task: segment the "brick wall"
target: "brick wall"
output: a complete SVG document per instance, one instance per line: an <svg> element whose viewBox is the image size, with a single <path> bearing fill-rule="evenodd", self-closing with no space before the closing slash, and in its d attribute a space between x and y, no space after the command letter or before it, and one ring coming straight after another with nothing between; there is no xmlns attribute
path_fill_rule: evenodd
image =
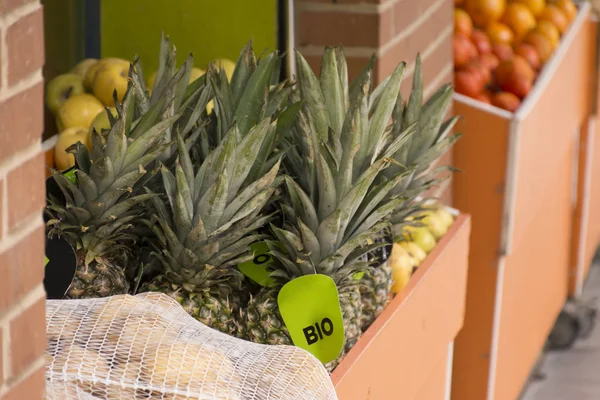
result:
<svg viewBox="0 0 600 400"><path fill-rule="evenodd" d="M377 59L374 74L374 82L379 82L389 75L400 62L405 61L408 65L401 89L404 94L409 94L416 53L421 53L426 98L442 85L453 80L452 38L453 30L453 1L449 0L297 0L295 4L296 16L296 45L316 72L320 70L320 57L325 45L343 45L348 64L350 78L355 77L374 53ZM447 204L451 204L451 194L449 186L442 197ZM451 156L439 161L446 164L451 162Z"/></svg>
<svg viewBox="0 0 600 400"><path fill-rule="evenodd" d="M45 336L45 294L42 282L43 278L44 230L40 211L44 205L44 162L40 141L43 126L43 87L41 70L44 58L42 9L38 1L16 0L0 0L0 399L29 400L43 399L44 395L44 362L43 353L46 345Z"/></svg>

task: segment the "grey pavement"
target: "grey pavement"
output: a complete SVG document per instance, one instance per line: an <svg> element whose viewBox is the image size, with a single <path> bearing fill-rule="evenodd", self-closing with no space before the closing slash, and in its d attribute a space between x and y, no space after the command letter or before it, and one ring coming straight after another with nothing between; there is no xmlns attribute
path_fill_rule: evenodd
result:
<svg viewBox="0 0 600 400"><path fill-rule="evenodd" d="M600 400L600 323L597 322L596 327L589 338L577 342L573 348L566 351L554 352L548 352L541 364L540 372L545 375L544 379L531 381L523 393L522 400ZM600 265L593 265L583 290L583 299L592 298L600 299Z"/></svg>

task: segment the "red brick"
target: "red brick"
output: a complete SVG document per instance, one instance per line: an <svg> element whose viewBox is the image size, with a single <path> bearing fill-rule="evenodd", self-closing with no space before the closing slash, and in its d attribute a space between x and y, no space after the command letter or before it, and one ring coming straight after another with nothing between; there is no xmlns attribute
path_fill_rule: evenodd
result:
<svg viewBox="0 0 600 400"><path fill-rule="evenodd" d="M4 329L0 328L0 388L2 385L4 380L3 361L3 352L4 354L3 347L3 330Z"/></svg>
<svg viewBox="0 0 600 400"><path fill-rule="evenodd" d="M17 8L28 3L31 3L37 0L0 0L0 14L5 14L12 11Z"/></svg>
<svg viewBox="0 0 600 400"><path fill-rule="evenodd" d="M13 303L36 287L44 279L44 265L43 261L44 253L44 240L45 232L43 227L41 227L23 239L15 246L0 254L0 313L9 308Z"/></svg>
<svg viewBox="0 0 600 400"><path fill-rule="evenodd" d="M400 41L387 51L381 58L380 63L379 76L384 77L390 74L393 70L401 61L405 61L410 65L414 63L417 53L423 54L428 47L447 29L451 29L452 23L452 7L449 1L450 7L443 6L439 9L421 26L408 37ZM441 65L445 66L447 62L452 60L452 56L451 35L449 35L443 42L438 44L436 50L427 58L434 60L433 63L438 66L436 72L441 71Z"/></svg>
<svg viewBox="0 0 600 400"><path fill-rule="evenodd" d="M453 25L453 3L449 1L444 1L442 5L425 21L408 36L399 41L391 48L387 49L385 56L384 54L383 64L387 64L389 59L396 65L399 61L406 60L413 60L418 52L422 53L429 45L437 39L441 32Z"/></svg>
<svg viewBox="0 0 600 400"><path fill-rule="evenodd" d="M385 0L296 0L296 2L301 3L321 3L342 4L379 4L384 3L387 1Z"/></svg>
<svg viewBox="0 0 600 400"><path fill-rule="evenodd" d="M3 400L41 400L45 398L45 367L41 367L24 380L12 388L3 398Z"/></svg>
<svg viewBox="0 0 600 400"><path fill-rule="evenodd" d="M0 101L0 163L14 153L27 147L36 141L40 139L43 129L43 82L40 83L25 91L17 94L6 100L2 104Z"/></svg>
<svg viewBox="0 0 600 400"><path fill-rule="evenodd" d="M432 6L438 1L436 0L398 0L394 6L395 8L395 33L397 34L403 31L427 11ZM454 3L444 0L448 4L452 5Z"/></svg>
<svg viewBox="0 0 600 400"><path fill-rule="evenodd" d="M8 86L12 85L27 77L43 66L44 60L43 14L41 7L36 11L27 15L16 22L7 28L6 38L8 57Z"/></svg>
<svg viewBox="0 0 600 400"><path fill-rule="evenodd" d="M13 319L10 324L10 332L11 376L17 376L23 372L23 370L37 360L44 352L46 347L45 324L45 297L41 299ZM24 399L35 398L33 397L21 397Z"/></svg>
<svg viewBox="0 0 600 400"><path fill-rule="evenodd" d="M452 38L449 34L447 38L437 45L436 49L422 61L422 69L424 84L425 88L433 80L438 77L438 74L446 67L452 64L452 51L451 42ZM401 88L403 95L408 96L411 90L413 73L404 77ZM395 67L395 64L387 64L387 68L391 70L380 71L380 76L384 77L388 75L392 72L391 68ZM407 60L408 64L413 65L416 58L416 53L412 60ZM449 82L453 81L451 76Z"/></svg>
<svg viewBox="0 0 600 400"><path fill-rule="evenodd" d="M346 47L378 47L392 39L392 21L390 8L381 13L360 13L337 11L300 11L298 21L298 37L299 45L316 45L320 46L333 45L342 45Z"/></svg>
<svg viewBox="0 0 600 400"><path fill-rule="evenodd" d="M29 218L35 214L40 213L45 205L45 160L44 153L40 152L35 157L9 172L7 180L8 212L8 217L9 231L18 227L25 219Z"/></svg>

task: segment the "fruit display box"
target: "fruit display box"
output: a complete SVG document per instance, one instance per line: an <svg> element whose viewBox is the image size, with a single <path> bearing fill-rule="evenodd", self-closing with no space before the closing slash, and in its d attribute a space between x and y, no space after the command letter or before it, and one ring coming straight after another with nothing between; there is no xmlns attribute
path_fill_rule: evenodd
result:
<svg viewBox="0 0 600 400"><path fill-rule="evenodd" d="M472 215L474 223L470 249L465 326L457 338L455 348L452 393L453 398L462 400L513 399L517 397L567 296L574 203L574 192L577 160L576 151L581 128L587 126L589 113L594 39L589 28L590 6L583 5L557 50L542 71L533 89L515 114L460 95L455 96L454 113L465 118L456 128L463 136L454 149L453 157L456 167L465 172L456 175L453 182L454 206Z"/></svg>
<svg viewBox="0 0 600 400"><path fill-rule="evenodd" d="M344 400L373 398L379 400L394 399L444 399L448 392L451 378L453 342L463 324L469 245L470 216L453 211L456 218L453 225L413 275L407 286L396 296L345 357L331 375L339 399Z"/></svg>
<svg viewBox="0 0 600 400"><path fill-rule="evenodd" d="M577 297L581 295L584 283L597 248L600 243L600 141L598 137L600 106L598 95L600 91L600 80L595 83L596 91L592 90L591 113L587 123L582 128L580 132L578 156L577 198L574 215L572 247L569 280L569 295ZM591 38L598 38L598 18L592 15L586 22L585 28ZM600 69L597 63L590 72L590 76L600 76ZM593 50L598 58L598 42Z"/></svg>

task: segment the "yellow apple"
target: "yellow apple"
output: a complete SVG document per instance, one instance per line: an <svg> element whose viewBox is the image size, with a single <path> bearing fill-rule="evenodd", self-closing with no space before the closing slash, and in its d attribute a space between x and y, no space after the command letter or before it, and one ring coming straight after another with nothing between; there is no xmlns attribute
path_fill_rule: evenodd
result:
<svg viewBox="0 0 600 400"><path fill-rule="evenodd" d="M93 85L93 93L105 106L109 107L114 106L113 93L116 89L118 101L121 102L126 91L128 83L129 63L127 62L111 62L103 64L96 73Z"/></svg>
<svg viewBox="0 0 600 400"><path fill-rule="evenodd" d="M412 241L420 247L424 251L428 253L434 248L437 243L435 238L431 232L427 228L423 226L417 227L412 226L408 226L404 228L404 238L408 241Z"/></svg>
<svg viewBox="0 0 600 400"><path fill-rule="evenodd" d="M94 58L89 58L81 61L76 65L73 68L71 72L78 75L84 80L87 73L87 72L92 66L98 62L98 60Z"/></svg>
<svg viewBox="0 0 600 400"><path fill-rule="evenodd" d="M443 236L444 236L448 229L449 228L441 217L436 211L435 209L430 209L421 213L419 216L424 217L420 220L434 236L438 240Z"/></svg>
<svg viewBox="0 0 600 400"><path fill-rule="evenodd" d="M101 68L106 65L111 64L118 64L122 65L127 64L127 68L129 68L129 62L126 60L118 58L104 58L106 59L101 59L97 62L89 66L86 72L84 79L84 84L86 89L91 92L93 89L93 85L96 74L99 70Z"/></svg>
<svg viewBox="0 0 600 400"><path fill-rule="evenodd" d="M68 99L59 110L57 116L57 122L60 131L72 127L81 127L88 130L94 119L104 108L101 102L92 95L83 93L85 94L79 94Z"/></svg>
<svg viewBox="0 0 600 400"><path fill-rule="evenodd" d="M90 135L95 128L98 133L102 133L102 130L111 130L111 125L106 110L101 111L94 119L90 127L89 131ZM118 117L118 113L115 107L110 107L109 110L112 116L116 118Z"/></svg>
<svg viewBox="0 0 600 400"><path fill-rule="evenodd" d="M77 142L82 142L89 150L91 147L89 140L88 130L80 127L73 127L65 130L60 133L54 150L54 163L57 169L63 171L72 167L76 164L73 155L67 152L66 149Z"/></svg>
<svg viewBox="0 0 600 400"><path fill-rule="evenodd" d="M422 249L418 245L411 241L403 241L399 243L413 258L415 266L419 266L427 257L427 253Z"/></svg>
<svg viewBox="0 0 600 400"><path fill-rule="evenodd" d="M63 104L72 96L84 93L85 92L83 80L79 75L72 73L65 74L61 74L50 80L46 88L46 104L53 114L56 114Z"/></svg>
<svg viewBox="0 0 600 400"><path fill-rule="evenodd" d="M453 225L454 221L454 217L446 208L442 207L438 207L435 213L437 216L442 222L446 227L446 231L447 230Z"/></svg>
<svg viewBox="0 0 600 400"><path fill-rule="evenodd" d="M393 284L391 289L393 293L399 293L407 284L412 274L414 264L414 260L410 255L403 247L396 243L393 246L391 254L388 260L390 266L392 270L392 276Z"/></svg>
<svg viewBox="0 0 600 400"><path fill-rule="evenodd" d="M235 67L235 62L225 58L221 58L223 59L218 59L214 60L214 62L217 66L219 68L224 70L228 80L231 80Z"/></svg>
<svg viewBox="0 0 600 400"><path fill-rule="evenodd" d="M193 82L205 74L205 70L201 69L202 68L193 67L191 70L189 81L189 83L192 83Z"/></svg>

